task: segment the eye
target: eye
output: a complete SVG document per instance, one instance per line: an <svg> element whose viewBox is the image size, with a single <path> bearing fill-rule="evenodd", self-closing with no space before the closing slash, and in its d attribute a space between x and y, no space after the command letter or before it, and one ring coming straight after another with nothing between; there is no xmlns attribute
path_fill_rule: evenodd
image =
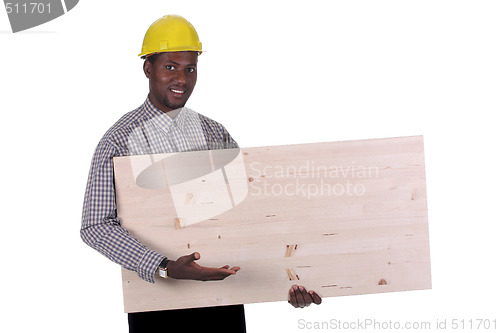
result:
<svg viewBox="0 0 500 333"><path fill-rule="evenodd" d="M172 65L166 65L166 69L171 70L171 71L175 70L175 67Z"/></svg>
<svg viewBox="0 0 500 333"><path fill-rule="evenodd" d="M187 71L189 73L193 73L197 70L194 68L188 68Z"/></svg>

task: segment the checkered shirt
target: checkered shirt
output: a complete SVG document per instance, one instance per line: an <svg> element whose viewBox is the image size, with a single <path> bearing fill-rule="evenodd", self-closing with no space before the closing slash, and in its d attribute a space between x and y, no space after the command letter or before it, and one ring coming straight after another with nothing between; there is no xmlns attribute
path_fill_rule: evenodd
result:
<svg viewBox="0 0 500 333"><path fill-rule="evenodd" d="M98 144L92 160L86 188L82 217L81 236L84 242L114 262L129 270L135 271L142 280L154 283L154 275L160 263L169 254L160 254L146 247L121 226L117 213L113 177L113 157L120 156L216 149L238 148L237 144L222 125L186 107L182 108L176 117L172 119L152 104L148 98L140 107L126 114L107 131Z"/></svg>

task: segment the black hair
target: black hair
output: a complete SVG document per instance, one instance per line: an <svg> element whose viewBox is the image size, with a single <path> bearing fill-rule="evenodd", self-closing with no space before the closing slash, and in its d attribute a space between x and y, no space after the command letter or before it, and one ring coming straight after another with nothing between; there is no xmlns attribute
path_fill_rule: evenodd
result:
<svg viewBox="0 0 500 333"><path fill-rule="evenodd" d="M155 53L148 56L145 56L143 57L144 59L149 61L153 65L156 60L158 56L158 55L159 54Z"/></svg>

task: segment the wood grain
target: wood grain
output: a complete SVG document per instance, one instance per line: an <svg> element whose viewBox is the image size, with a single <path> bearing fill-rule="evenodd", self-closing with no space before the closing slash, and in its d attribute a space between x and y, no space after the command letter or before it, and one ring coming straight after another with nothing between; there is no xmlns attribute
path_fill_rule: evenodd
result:
<svg viewBox="0 0 500 333"><path fill-rule="evenodd" d="M156 284L145 283L134 272L123 270L124 311L131 312L288 300L288 289L294 284L300 284L324 297L425 289L431 288L431 282L423 137L411 137L249 148L227 152L221 157L215 152L191 152L114 158L118 214L123 226L147 246L173 259L197 251L201 254L200 265L220 267L227 264L242 267L239 272L223 281L207 282L156 279ZM205 209L212 204L215 209Z"/></svg>

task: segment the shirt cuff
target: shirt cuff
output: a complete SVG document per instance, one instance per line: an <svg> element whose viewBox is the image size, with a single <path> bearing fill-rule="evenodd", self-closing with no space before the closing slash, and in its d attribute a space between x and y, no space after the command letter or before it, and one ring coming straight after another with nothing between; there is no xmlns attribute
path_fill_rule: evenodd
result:
<svg viewBox="0 0 500 333"><path fill-rule="evenodd" d="M162 260L166 258L165 256L158 253L147 248L139 262L137 269L137 273L140 278L146 281L151 283L155 283L154 279L155 273Z"/></svg>

